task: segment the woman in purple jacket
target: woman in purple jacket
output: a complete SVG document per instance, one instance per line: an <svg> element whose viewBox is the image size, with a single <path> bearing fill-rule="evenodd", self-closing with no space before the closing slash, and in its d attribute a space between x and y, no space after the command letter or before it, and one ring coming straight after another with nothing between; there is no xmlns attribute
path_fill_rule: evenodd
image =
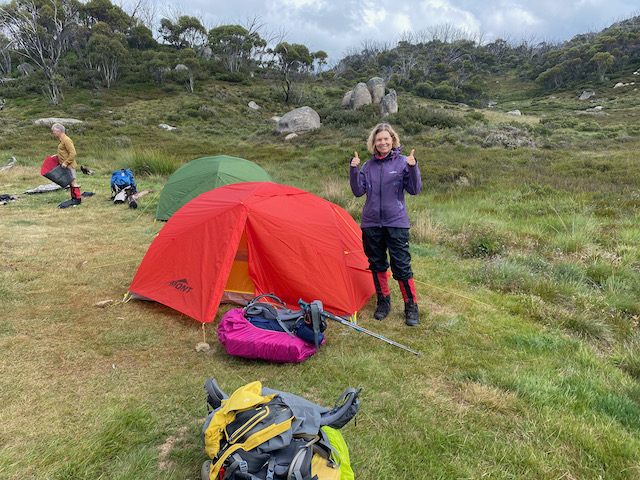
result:
<svg viewBox="0 0 640 480"><path fill-rule="evenodd" d="M367 194L362 214L361 225L364 251L368 258L377 296L377 307L373 317L382 321L390 312L390 292L387 279L387 271L390 264L393 276L398 281L405 304L405 321L408 326L416 326L420 322L409 247L409 222L404 199L404 191L412 195L418 194L422 188L420 172L412 149L409 156L400 155L401 148L398 135L389 124L381 123L372 130L367 141L367 148L373 156L360 167L360 160L356 151L350 163L350 183L353 194L357 197ZM390 261L386 260L388 251Z"/></svg>

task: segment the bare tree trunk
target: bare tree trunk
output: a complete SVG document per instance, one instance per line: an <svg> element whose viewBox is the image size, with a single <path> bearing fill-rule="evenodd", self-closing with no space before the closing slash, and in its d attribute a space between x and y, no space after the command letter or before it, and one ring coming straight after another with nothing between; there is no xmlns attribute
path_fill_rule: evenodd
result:
<svg viewBox="0 0 640 480"><path fill-rule="evenodd" d="M11 47L19 54L29 59L41 69L48 81L47 94L51 102L56 106L62 98L59 82L56 78L60 59L69 46L76 24L77 4L63 0L60 2L53 0L45 2L45 6L50 7L52 12L51 21L42 25L40 7L31 0L20 0L20 2L0 5L0 30L6 31L11 41Z"/></svg>

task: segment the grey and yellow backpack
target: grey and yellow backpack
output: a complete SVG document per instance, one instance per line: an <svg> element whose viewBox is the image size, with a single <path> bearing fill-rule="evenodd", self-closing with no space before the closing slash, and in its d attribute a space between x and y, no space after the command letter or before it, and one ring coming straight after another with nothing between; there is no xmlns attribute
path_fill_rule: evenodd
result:
<svg viewBox="0 0 640 480"><path fill-rule="evenodd" d="M210 459L203 464L201 472L202 480L352 480L354 476L349 463L348 450L339 429L350 421L358 411L360 390L349 389L340 396L333 409L329 410L294 394L263 388L260 382L253 382L238 389L228 398L212 378L205 383L208 405L214 409L207 416L201 437Z"/></svg>

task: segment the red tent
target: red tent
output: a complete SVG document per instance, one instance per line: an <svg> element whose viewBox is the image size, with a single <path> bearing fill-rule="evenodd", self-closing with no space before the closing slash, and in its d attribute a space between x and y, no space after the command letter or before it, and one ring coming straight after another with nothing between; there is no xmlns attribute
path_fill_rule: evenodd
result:
<svg viewBox="0 0 640 480"><path fill-rule="evenodd" d="M352 315L374 294L373 284L362 246L361 231L358 225L344 209L328 201L300 189L268 182L252 182L222 186L202 194L179 209L162 229L148 250L130 286L131 292L167 305L201 322L213 322L220 302L240 303L262 293L273 293L295 310L299 299L306 301L321 300L326 311L339 315Z"/></svg>

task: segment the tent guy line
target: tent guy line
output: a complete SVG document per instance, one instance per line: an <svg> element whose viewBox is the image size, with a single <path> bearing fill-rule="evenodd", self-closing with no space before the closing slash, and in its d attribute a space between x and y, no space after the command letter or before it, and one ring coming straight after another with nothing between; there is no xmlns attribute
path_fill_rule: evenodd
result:
<svg viewBox="0 0 640 480"><path fill-rule="evenodd" d="M465 299L485 306L493 310L499 309L496 306L480 301L471 297L466 296L461 294L427 282L418 280L414 278L415 283L418 283L428 287L435 288L445 292Z"/></svg>

